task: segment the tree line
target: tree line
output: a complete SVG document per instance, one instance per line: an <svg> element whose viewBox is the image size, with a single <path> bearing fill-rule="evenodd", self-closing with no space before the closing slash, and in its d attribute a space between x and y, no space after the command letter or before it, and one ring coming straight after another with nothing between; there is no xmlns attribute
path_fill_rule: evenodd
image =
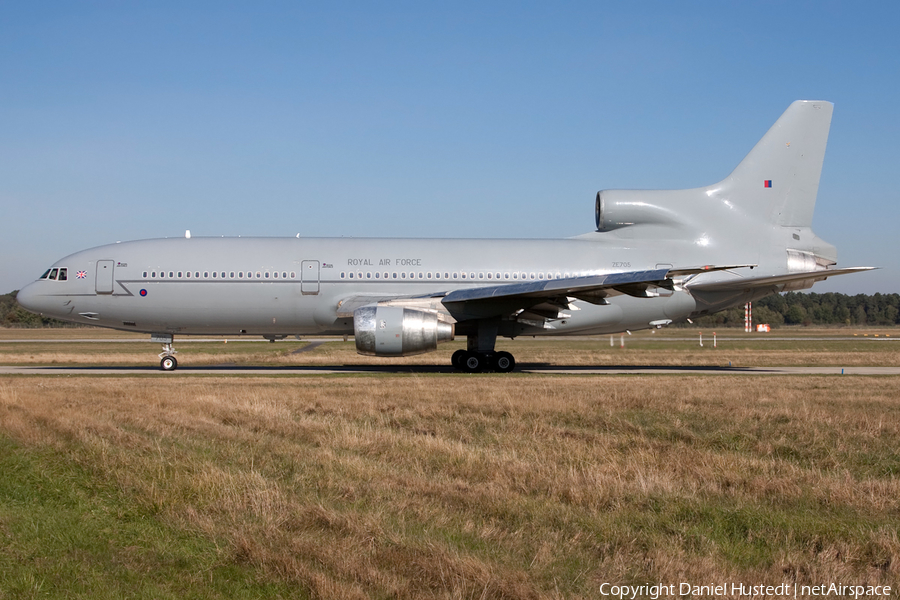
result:
<svg viewBox="0 0 900 600"><path fill-rule="evenodd" d="M788 325L870 326L887 326L900 324L900 294L859 294L851 296L839 293L810 293L788 292L770 296L754 302L752 306L754 325L765 323L773 327ZM740 306L694 320L694 325L726 327L744 327L744 307Z"/></svg>
<svg viewBox="0 0 900 600"><path fill-rule="evenodd" d="M790 292L771 296L753 303L753 324L766 323L773 327L786 325L883 326L900 324L900 294L849 295L837 293L808 293ZM72 327L77 325L39 316L24 310L15 301L16 291L0 296L0 327ZM740 306L694 320L694 326L744 327L744 308Z"/></svg>

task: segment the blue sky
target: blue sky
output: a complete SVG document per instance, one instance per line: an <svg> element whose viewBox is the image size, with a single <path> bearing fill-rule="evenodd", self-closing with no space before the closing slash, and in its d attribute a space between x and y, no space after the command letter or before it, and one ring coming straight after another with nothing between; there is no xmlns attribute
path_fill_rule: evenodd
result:
<svg viewBox="0 0 900 600"><path fill-rule="evenodd" d="M722 2L673 3L527 2L380 3L74 2L0 2L0 209L4 211L0 241L0 293L21 288L62 255L117 240L184 235L259 235L459 237L566 237L593 230L594 193L604 188L684 188L714 183L728 174L794 99L830 99L835 109L814 223L817 234L838 247L840 266L875 265L881 271L832 279L814 289L850 293L900 292L897 225L900 220L900 110L900 3Z"/></svg>

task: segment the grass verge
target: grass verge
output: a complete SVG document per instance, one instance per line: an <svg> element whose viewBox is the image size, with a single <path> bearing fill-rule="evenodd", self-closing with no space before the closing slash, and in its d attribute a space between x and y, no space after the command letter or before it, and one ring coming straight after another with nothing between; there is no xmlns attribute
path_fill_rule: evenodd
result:
<svg viewBox="0 0 900 600"><path fill-rule="evenodd" d="M107 585L121 596L201 596L207 580L235 578L252 596L304 589L319 598L596 598L602 583L702 582L896 584L900 578L900 381L896 378L828 377L486 377L273 378L166 379L149 384L141 378L7 378L0 380L0 430L13 474L4 488L1 530L11 570L6 584L54 589L84 571L82 590ZM244 593L224 584L207 592L212 596ZM30 524L43 520L51 525L42 530Z"/></svg>

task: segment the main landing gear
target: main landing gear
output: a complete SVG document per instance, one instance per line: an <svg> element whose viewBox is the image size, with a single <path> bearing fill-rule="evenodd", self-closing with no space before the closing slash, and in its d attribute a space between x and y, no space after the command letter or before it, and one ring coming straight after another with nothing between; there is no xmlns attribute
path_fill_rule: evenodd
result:
<svg viewBox="0 0 900 600"><path fill-rule="evenodd" d="M476 330L467 335L467 349L455 351L451 358L452 365L457 369L465 372L474 373L486 371L493 371L501 373L511 372L515 367L515 359L510 353L502 351L496 352L494 348L499 328L499 319L483 319L478 321Z"/></svg>
<svg viewBox="0 0 900 600"><path fill-rule="evenodd" d="M476 373L492 370L501 373L511 372L515 367L515 358L509 353L504 351L498 352L491 351L485 353L466 350L458 350L451 356L451 363L457 369L465 372Z"/></svg>

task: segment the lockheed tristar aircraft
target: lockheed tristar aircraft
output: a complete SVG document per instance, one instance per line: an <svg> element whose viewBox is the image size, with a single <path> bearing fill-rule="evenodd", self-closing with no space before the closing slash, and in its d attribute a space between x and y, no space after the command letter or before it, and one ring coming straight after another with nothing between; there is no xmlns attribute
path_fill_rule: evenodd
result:
<svg viewBox="0 0 900 600"><path fill-rule="evenodd" d="M277 340L290 335L353 335L359 354L392 357L436 351L439 343L465 335L468 349L453 353L452 366L467 372L514 370L515 361L511 353L494 351L497 337L606 334L666 326L785 291L806 289L830 276L861 271L869 267L836 269L836 248L814 234L811 225L833 108L828 101L795 101L729 176L711 186L684 190L604 190L595 195L596 230L573 238L553 240L493 239L262 238L192 238L154 239L106 245L68 255L19 292L17 301L29 311L73 322L147 333L162 344L161 369L175 370L174 335L255 335Z"/></svg>

